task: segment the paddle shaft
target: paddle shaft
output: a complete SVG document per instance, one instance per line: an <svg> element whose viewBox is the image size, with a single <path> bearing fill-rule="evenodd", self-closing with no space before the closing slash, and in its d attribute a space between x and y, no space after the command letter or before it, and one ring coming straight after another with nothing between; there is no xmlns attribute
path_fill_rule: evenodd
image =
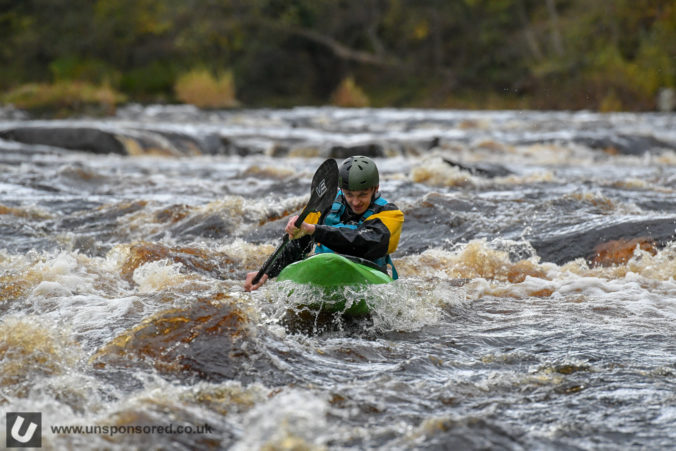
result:
<svg viewBox="0 0 676 451"><path fill-rule="evenodd" d="M295 222L295 227L299 228L309 213L314 212L322 211L327 208L333 201L336 196L339 176L337 164L334 159L329 159L323 162L315 173L312 180L310 198L307 204ZM282 242L275 252L271 255L253 279L251 284L255 285L259 283L261 278L270 268L277 259L279 255L289 242L289 237L287 233L282 237Z"/></svg>

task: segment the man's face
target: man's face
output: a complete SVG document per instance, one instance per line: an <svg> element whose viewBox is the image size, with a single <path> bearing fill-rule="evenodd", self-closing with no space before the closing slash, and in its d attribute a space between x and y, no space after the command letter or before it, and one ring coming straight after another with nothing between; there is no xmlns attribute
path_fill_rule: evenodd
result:
<svg viewBox="0 0 676 451"><path fill-rule="evenodd" d="M355 214L363 214L367 209L370 204L373 195L377 189L377 187L373 187L366 190L354 191L347 190L343 190L343 194L350 207Z"/></svg>

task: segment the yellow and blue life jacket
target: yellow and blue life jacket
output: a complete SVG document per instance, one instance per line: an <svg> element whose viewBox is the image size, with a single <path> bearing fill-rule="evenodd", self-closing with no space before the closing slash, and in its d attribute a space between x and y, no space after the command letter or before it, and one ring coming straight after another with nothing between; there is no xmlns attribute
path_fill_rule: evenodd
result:
<svg viewBox="0 0 676 451"><path fill-rule="evenodd" d="M383 207L387 205L388 201L379 196L374 200L366 211L362 214L357 223L349 224L342 223L341 219L346 209L346 205L341 200L343 192L339 190L336 199L333 203L331 209L324 219L323 225L339 228L347 228L355 230L366 220L375 213L373 205ZM398 279L398 274L391 258L389 254L372 261L382 268L387 268L388 264L392 269L392 277L394 280ZM334 253L333 250L322 244L317 244L315 251L316 254L325 253Z"/></svg>

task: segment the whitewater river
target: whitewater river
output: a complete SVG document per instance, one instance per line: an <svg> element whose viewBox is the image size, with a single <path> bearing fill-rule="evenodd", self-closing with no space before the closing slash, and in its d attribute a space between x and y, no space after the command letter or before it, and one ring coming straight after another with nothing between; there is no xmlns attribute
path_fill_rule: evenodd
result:
<svg viewBox="0 0 676 451"><path fill-rule="evenodd" d="M24 437L33 412L41 414L37 435L45 449L535 449L668 449L676 443L676 115L396 110L352 110L321 108L217 112L201 112L191 107L129 106L110 119L34 120L15 110L0 109L0 448L5 446L14 412L24 412ZM353 154L372 155L381 169L381 192L404 212L406 219L398 251L393 256L401 279L366 292L373 305L372 317L359 321L291 321L288 287L270 282L252 295L241 288L246 272L258 269L278 243L288 216L305 206L313 171L327 158L341 159ZM294 296L313 296L299 288Z"/></svg>

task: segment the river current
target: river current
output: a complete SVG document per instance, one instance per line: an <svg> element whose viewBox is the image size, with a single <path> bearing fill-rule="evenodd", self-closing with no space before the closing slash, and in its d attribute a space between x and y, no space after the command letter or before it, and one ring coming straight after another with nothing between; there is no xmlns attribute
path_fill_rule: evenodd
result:
<svg viewBox="0 0 676 451"><path fill-rule="evenodd" d="M191 107L129 106L107 119L36 120L9 108L0 113L0 423L12 412L40 412L43 449L563 449L674 448L676 434L676 114L500 111L496 112L306 108L283 110L200 111ZM317 295L297 286L291 300L287 283L270 282L252 294L241 289L246 272L257 270L278 245L288 216L305 206L313 171L327 158L342 159L357 153L373 157L381 170L381 194L406 214L399 248L393 257L401 279L366 291L374 312L365 320L295 323L288 318L298 300ZM11 425L0 424L0 445L5 447Z"/></svg>

